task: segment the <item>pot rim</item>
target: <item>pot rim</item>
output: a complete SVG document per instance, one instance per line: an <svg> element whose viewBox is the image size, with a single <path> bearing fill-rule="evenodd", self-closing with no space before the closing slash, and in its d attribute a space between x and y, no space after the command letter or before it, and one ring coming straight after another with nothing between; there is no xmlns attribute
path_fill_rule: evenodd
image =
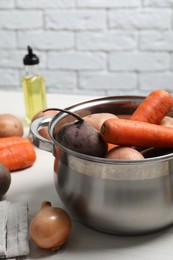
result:
<svg viewBox="0 0 173 260"><path fill-rule="evenodd" d="M53 132L55 125L63 119L68 116L67 113L63 112L58 112L52 119L49 124L48 127L48 133L56 147L60 148L63 151L75 157L86 160L91 162L95 162L99 163L117 165L125 165L129 164L131 165L146 164L154 162L160 162L168 160L173 158L173 152L168 154L162 155L155 157L148 158L137 160L125 160L111 159L93 156L92 156L74 151L64 146L54 139ZM142 101L145 97L146 96L134 95L122 95L118 96L110 96L91 99L72 105L64 109L69 111L74 112L83 108L84 108L85 105L89 104L92 106L95 104L103 104L108 103L108 100L111 101L113 100L128 101L128 102L134 99L137 101L137 100Z"/></svg>

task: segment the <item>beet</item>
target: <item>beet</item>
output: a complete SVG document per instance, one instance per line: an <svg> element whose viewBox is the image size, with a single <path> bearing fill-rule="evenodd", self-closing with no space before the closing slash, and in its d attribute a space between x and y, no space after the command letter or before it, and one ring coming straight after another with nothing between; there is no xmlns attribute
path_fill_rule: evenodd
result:
<svg viewBox="0 0 173 260"><path fill-rule="evenodd" d="M54 137L57 142L67 148L74 151L84 154L97 157L104 157L108 149L108 145L102 138L100 132L90 125L83 119L78 115L71 111L59 108L51 108L44 111L48 111L51 110L60 111L66 113L72 116L76 119L78 119L76 121L64 124L58 131L58 132L54 134Z"/></svg>
<svg viewBox="0 0 173 260"><path fill-rule="evenodd" d="M4 196L8 190L10 186L11 182L11 174L9 170L2 164L0 162L0 198Z"/></svg>
<svg viewBox="0 0 173 260"><path fill-rule="evenodd" d="M55 137L56 142L57 141L65 147L77 152L93 156L99 157L103 157L106 153L108 148L107 143L104 142L99 132L93 127L87 123L83 120L82 120L71 123L67 123L62 126L58 132Z"/></svg>
<svg viewBox="0 0 173 260"><path fill-rule="evenodd" d="M77 120L73 122L64 124L58 131L57 133L54 133L54 137L57 142L67 148L76 152L85 154L97 157L104 157L108 149L108 144L103 140L101 135L100 132L90 125L82 118L77 114L71 111L65 109L59 108L49 108L43 111L46 112L51 110L52 111L58 111L66 113L69 115L73 116Z"/></svg>

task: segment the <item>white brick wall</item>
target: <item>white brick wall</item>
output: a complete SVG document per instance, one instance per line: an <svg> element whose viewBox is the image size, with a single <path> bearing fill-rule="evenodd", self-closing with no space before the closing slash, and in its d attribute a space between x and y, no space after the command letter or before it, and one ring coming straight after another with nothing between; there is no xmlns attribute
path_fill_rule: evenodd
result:
<svg viewBox="0 0 173 260"><path fill-rule="evenodd" d="M71 51L69 52L63 52L59 53L55 52L50 52L48 55L48 68L53 69L72 70L76 70L80 71L85 70L101 70L106 69L106 54L104 53L97 53L99 52L94 53L88 52Z"/></svg>
<svg viewBox="0 0 173 260"><path fill-rule="evenodd" d="M131 94L138 95L148 94L151 90L158 88L163 88L173 92L173 0L51 0L0 0L0 90L4 89L12 89L17 91L21 91L21 78L24 73L24 69L22 61L26 51L27 45L33 47L35 53L39 55L40 59L40 72L45 76L47 92L76 93L99 95L127 95Z"/></svg>
<svg viewBox="0 0 173 260"><path fill-rule="evenodd" d="M94 10L72 9L74 10L46 11L45 14L45 20L46 28L49 29L54 29L61 30L65 29L70 30L102 30L106 28L106 11L104 10Z"/></svg>
<svg viewBox="0 0 173 260"><path fill-rule="evenodd" d="M164 71L169 70L171 62L170 61L170 56L168 53L156 52L155 53L149 52L117 52L115 53L110 53L109 56L109 66L111 71L139 71L137 72L149 71L153 72L154 71Z"/></svg>
<svg viewBox="0 0 173 260"><path fill-rule="evenodd" d="M167 29L171 29L172 15L172 11L167 9L163 10L153 9L144 8L142 9L116 10L112 10L108 12L108 24L110 28L121 29L125 30L128 29L132 30L137 29L143 30L145 29L149 30L154 29L162 30Z"/></svg>
<svg viewBox="0 0 173 260"><path fill-rule="evenodd" d="M75 47L75 36L73 32L69 31L70 32L64 31L60 31L42 30L29 30L27 31L21 31L17 33L18 43L19 48L21 48L28 45L28 41L31 46L34 46L34 49L43 50L44 50L47 54L49 50L58 50L63 51L67 49L74 49Z"/></svg>

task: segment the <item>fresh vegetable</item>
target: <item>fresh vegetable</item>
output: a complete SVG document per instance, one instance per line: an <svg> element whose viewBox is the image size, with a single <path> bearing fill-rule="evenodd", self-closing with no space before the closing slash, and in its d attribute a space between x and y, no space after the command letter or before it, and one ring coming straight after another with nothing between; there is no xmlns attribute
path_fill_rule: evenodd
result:
<svg viewBox="0 0 173 260"><path fill-rule="evenodd" d="M96 113L83 117L83 118L87 123L95 128L99 131L100 131L101 126L106 119L112 118L116 117L116 115L109 113Z"/></svg>
<svg viewBox="0 0 173 260"><path fill-rule="evenodd" d="M34 147L28 139L23 137L3 137L5 138L0 138L0 163L1 163L10 171L20 170L26 168L30 166L34 163L36 159L36 155Z"/></svg>
<svg viewBox="0 0 173 260"><path fill-rule="evenodd" d="M115 147L119 146L115 144L108 143L108 151L114 148Z"/></svg>
<svg viewBox="0 0 173 260"><path fill-rule="evenodd" d="M0 162L0 198L4 196L8 190L10 186L11 182L11 174L9 170L2 164Z"/></svg>
<svg viewBox="0 0 173 260"><path fill-rule="evenodd" d="M46 201L44 201L41 206L40 210L39 211L34 217L31 222L30 226L29 231L31 238L35 243L37 246L41 248L54 250L63 246L70 234L72 225L70 217L66 211L62 209L57 207L53 207L50 202Z"/></svg>
<svg viewBox="0 0 173 260"><path fill-rule="evenodd" d="M67 148L77 152L89 155L98 157L102 157L106 154L108 147L107 143L103 141L103 140L99 132L94 128L85 122L83 120L82 122L78 121L79 122L64 124L58 132L55 138L58 142Z"/></svg>
<svg viewBox="0 0 173 260"><path fill-rule="evenodd" d="M148 95L144 100L138 107L129 119L134 120L145 122L156 124L159 124L163 118L164 118L171 109L173 104L173 97L167 91L161 89L155 90Z"/></svg>
<svg viewBox="0 0 173 260"><path fill-rule="evenodd" d="M15 116L11 114L0 114L0 137L18 136L23 136L23 132L24 132L23 126L21 120Z"/></svg>
<svg viewBox="0 0 173 260"><path fill-rule="evenodd" d="M106 154L106 158L110 159L127 160L140 160L144 159L143 155L139 152L133 148L129 147L120 147L122 146L113 148L107 152L109 153Z"/></svg>
<svg viewBox="0 0 173 260"><path fill-rule="evenodd" d="M173 127L173 118L169 116L166 116L161 120L160 125L171 127Z"/></svg>
<svg viewBox="0 0 173 260"><path fill-rule="evenodd" d="M145 122L136 121L125 119L119 119L111 118L113 119L109 119L104 122L101 128L101 134L104 141L110 143L127 146L152 147L173 147L173 132L172 128L153 124Z"/></svg>
<svg viewBox="0 0 173 260"><path fill-rule="evenodd" d="M77 152L93 156L99 157L103 157L106 153L108 148L108 144L103 140L100 134L100 132L90 125L83 119L81 117L74 113L70 111L60 109L56 109L65 112L71 115L77 119L78 120L70 123L65 123L54 135L55 140L60 144L67 148Z"/></svg>

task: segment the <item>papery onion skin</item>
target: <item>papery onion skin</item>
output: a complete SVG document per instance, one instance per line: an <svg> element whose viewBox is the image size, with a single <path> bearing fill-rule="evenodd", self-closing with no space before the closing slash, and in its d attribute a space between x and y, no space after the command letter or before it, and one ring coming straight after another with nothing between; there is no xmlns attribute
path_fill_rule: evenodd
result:
<svg viewBox="0 0 173 260"><path fill-rule="evenodd" d="M66 211L60 208L54 207L52 207L50 202L43 202L40 210L31 221L29 232L31 238L37 246L41 248L54 250L61 247L66 241L70 233L72 224L69 216Z"/></svg>

